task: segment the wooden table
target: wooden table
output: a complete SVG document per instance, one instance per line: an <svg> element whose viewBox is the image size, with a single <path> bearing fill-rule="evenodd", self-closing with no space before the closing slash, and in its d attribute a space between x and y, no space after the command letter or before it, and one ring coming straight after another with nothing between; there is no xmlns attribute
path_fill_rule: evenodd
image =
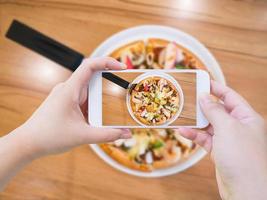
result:
<svg viewBox="0 0 267 200"><path fill-rule="evenodd" d="M266 93L267 81L267 2L263 0L248 1L218 0L201 0L197 1L189 0L156 0L109 0L87 1L83 0L33 1L26 0L14 1L8 1L0 0L0 28L1 32L0 47L0 135L4 135L25 121L44 99L54 85L59 82L63 81L70 76L71 72L45 58L6 39L4 35L8 27L13 19L18 19L63 43L83 53L88 55L107 37L122 29L142 24L160 24L172 26L182 30L194 36L206 45L215 56L221 65L229 85L245 96L258 112L267 118L267 97ZM169 177L157 179L146 179L130 176L117 171L106 164L99 158L85 145L65 154L43 158L34 162L17 175L0 195L0 199L11 200L54 199L117 199L219 199L212 162L206 157L196 165L182 173Z"/></svg>

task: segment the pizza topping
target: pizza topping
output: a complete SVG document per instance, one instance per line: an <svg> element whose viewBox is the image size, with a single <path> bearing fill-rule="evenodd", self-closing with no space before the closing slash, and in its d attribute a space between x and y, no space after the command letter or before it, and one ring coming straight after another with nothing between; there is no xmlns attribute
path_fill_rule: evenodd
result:
<svg viewBox="0 0 267 200"><path fill-rule="evenodd" d="M129 139L126 139L124 142L124 146L127 147L133 147L136 143L136 139L133 137Z"/></svg>
<svg viewBox="0 0 267 200"><path fill-rule="evenodd" d="M175 130L174 135L177 141L181 142L180 143L188 148L192 148L193 142L192 141L181 136L177 130Z"/></svg>
<svg viewBox="0 0 267 200"><path fill-rule="evenodd" d="M160 148L164 146L164 143L162 141L159 140L155 141L152 145L152 149L156 149Z"/></svg>
<svg viewBox="0 0 267 200"><path fill-rule="evenodd" d="M145 154L147 147L147 145L143 144L144 145L140 145L139 148L139 155L141 155Z"/></svg>
<svg viewBox="0 0 267 200"><path fill-rule="evenodd" d="M164 148L159 148L161 149L155 149L152 151L153 157L154 160L157 161L164 159L164 152L165 152Z"/></svg>
<svg viewBox="0 0 267 200"><path fill-rule="evenodd" d="M179 65L181 64L176 64L175 67L177 69L185 69L185 66Z"/></svg>
<svg viewBox="0 0 267 200"><path fill-rule="evenodd" d="M185 68L194 69L199 68L200 64L198 60L193 56L185 51L181 48L174 42L170 42L164 45L159 45L151 44L148 40L148 43L143 42L139 42L130 46L123 51L118 59L122 62L126 64L128 69L163 69L161 68L170 69L187 69Z"/></svg>
<svg viewBox="0 0 267 200"><path fill-rule="evenodd" d="M177 130L169 129L133 129L132 134L133 132L133 137L130 139L119 139L114 142L114 146L126 152L130 159L140 164L146 164L150 165L158 161L166 159L166 160L179 161L182 157L186 157L194 147L193 143L189 140L186 139L179 135L179 133Z"/></svg>
<svg viewBox="0 0 267 200"><path fill-rule="evenodd" d="M159 54L158 62L160 66L164 67L165 63L166 51L165 47Z"/></svg>
<svg viewBox="0 0 267 200"><path fill-rule="evenodd" d="M123 52L120 58L121 62L125 63L129 69L133 69L135 65L136 66L141 65L145 60L145 56L144 52L138 52L130 49L127 51Z"/></svg>
<svg viewBox="0 0 267 200"><path fill-rule="evenodd" d="M167 133L165 129L158 129L158 133L161 137L165 138L167 135Z"/></svg>
<svg viewBox="0 0 267 200"><path fill-rule="evenodd" d="M130 159L135 159L135 158L139 157L138 150L139 150L137 146L133 146L135 147L130 148L128 152L127 150Z"/></svg>
<svg viewBox="0 0 267 200"><path fill-rule="evenodd" d="M146 69L146 66L143 64L139 66L139 69Z"/></svg>
<svg viewBox="0 0 267 200"><path fill-rule="evenodd" d="M182 50L178 48L177 47L176 54L176 63L179 63L183 61L184 59L184 55Z"/></svg>
<svg viewBox="0 0 267 200"><path fill-rule="evenodd" d="M154 61L154 54L155 53L151 52L147 54L146 57L146 62L148 66L152 66L152 65Z"/></svg>
<svg viewBox="0 0 267 200"><path fill-rule="evenodd" d="M174 68L175 63L176 59L177 51L177 47L175 43L172 42L168 44L166 48L165 60L164 67L166 69L170 69Z"/></svg>
<svg viewBox="0 0 267 200"><path fill-rule="evenodd" d="M162 69L162 67L158 64L154 62L152 65L152 68L155 69Z"/></svg>
<svg viewBox="0 0 267 200"><path fill-rule="evenodd" d="M134 115L139 119L141 118L149 125L158 125L166 123L166 121L170 120L177 112L179 107L179 94L175 88L170 82L163 78L157 77L151 77L144 80L137 84L132 92L131 97L131 104Z"/></svg>
<svg viewBox="0 0 267 200"><path fill-rule="evenodd" d="M125 139L119 139L115 141L114 142L115 146L119 147L120 146L124 143Z"/></svg>
<svg viewBox="0 0 267 200"><path fill-rule="evenodd" d="M128 69L133 69L134 67L129 57L127 55L126 58L126 63L125 61L127 68Z"/></svg>
<svg viewBox="0 0 267 200"><path fill-rule="evenodd" d="M143 63L145 59L145 57L142 53L142 55L138 55L137 54L133 55L133 56L131 60L133 65L135 66L139 65Z"/></svg>
<svg viewBox="0 0 267 200"><path fill-rule="evenodd" d="M180 147L174 146L172 147L172 151L175 156L175 160L176 162L181 159L182 155L182 152Z"/></svg>
<svg viewBox="0 0 267 200"><path fill-rule="evenodd" d="M128 139L125 141L129 140L134 139L135 142L130 141L130 145L132 145L128 152L131 159L132 158L139 157L145 153L148 148L149 142L151 137L144 132L139 133L141 134L134 134L132 138L130 139Z"/></svg>
<svg viewBox="0 0 267 200"><path fill-rule="evenodd" d="M150 151L148 152L147 152L145 156L145 160L147 164L152 164L153 163L153 159L151 151Z"/></svg>

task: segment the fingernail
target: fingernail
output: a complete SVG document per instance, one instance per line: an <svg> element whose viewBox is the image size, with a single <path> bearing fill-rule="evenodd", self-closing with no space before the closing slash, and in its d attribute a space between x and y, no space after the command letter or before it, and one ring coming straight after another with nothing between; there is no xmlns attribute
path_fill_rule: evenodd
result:
<svg viewBox="0 0 267 200"><path fill-rule="evenodd" d="M177 129L181 132L187 131L189 128L185 127L181 127Z"/></svg>
<svg viewBox="0 0 267 200"><path fill-rule="evenodd" d="M122 130L123 132L120 137L122 139L127 139L132 137L132 135L129 129L124 129Z"/></svg>
<svg viewBox="0 0 267 200"><path fill-rule="evenodd" d="M123 134L119 137L122 139L128 139L132 137L132 134L130 133L125 133L127 134Z"/></svg>
<svg viewBox="0 0 267 200"><path fill-rule="evenodd" d="M123 69L127 69L127 65L123 63L120 63L120 67Z"/></svg>

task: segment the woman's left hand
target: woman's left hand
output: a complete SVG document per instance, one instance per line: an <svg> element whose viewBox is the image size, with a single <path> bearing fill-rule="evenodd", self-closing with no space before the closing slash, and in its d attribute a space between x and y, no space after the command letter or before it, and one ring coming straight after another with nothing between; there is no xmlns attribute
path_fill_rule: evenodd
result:
<svg viewBox="0 0 267 200"><path fill-rule="evenodd" d="M87 111L88 83L94 71L107 69L118 70L125 69L126 66L112 58L106 57L108 58L101 58L85 59L79 67L68 80L55 86L47 98L26 123L19 127L23 131L18 131L22 139L24 144L32 153L33 157L37 157L49 154L62 152L74 147L82 144L106 142L113 141L120 138L130 138L131 134L129 130L96 128L90 126L87 122Z"/></svg>

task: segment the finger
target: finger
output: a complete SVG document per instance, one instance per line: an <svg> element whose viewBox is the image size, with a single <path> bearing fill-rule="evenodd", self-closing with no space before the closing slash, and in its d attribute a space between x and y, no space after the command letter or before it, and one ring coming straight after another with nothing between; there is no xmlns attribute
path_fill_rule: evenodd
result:
<svg viewBox="0 0 267 200"><path fill-rule="evenodd" d="M212 135L214 135L214 130L212 125L209 125L206 129L205 131L209 134Z"/></svg>
<svg viewBox="0 0 267 200"><path fill-rule="evenodd" d="M117 61L116 59L109 57L99 57L97 58L88 58L84 59L80 66L79 66L69 79L68 81L73 85L81 87L88 84L88 82L94 71L109 69L115 70L119 70L126 69L126 65L122 63ZM78 89L80 88L75 88Z"/></svg>
<svg viewBox="0 0 267 200"><path fill-rule="evenodd" d="M131 138L131 132L127 129L114 129L100 128L96 128L88 126L86 132L85 130L86 138L86 143L98 143L109 142L114 141L118 139L126 139Z"/></svg>
<svg viewBox="0 0 267 200"><path fill-rule="evenodd" d="M182 136L190 140L191 140L199 145L204 148L207 152L211 152L212 146L212 137L211 135L198 130L182 127L184 128L179 128L179 131Z"/></svg>
<svg viewBox="0 0 267 200"><path fill-rule="evenodd" d="M251 106L248 103L244 98L232 89L219 83L215 81L211 80L211 93L220 99L224 102L224 107L230 112L232 112L235 108L240 107L242 107L252 110Z"/></svg>
<svg viewBox="0 0 267 200"><path fill-rule="evenodd" d="M86 121L88 121L88 99L87 99L80 105L80 109Z"/></svg>
<svg viewBox="0 0 267 200"><path fill-rule="evenodd" d="M212 125L210 123L208 126L202 129L199 129L202 131L208 133L206 134L214 135L214 130Z"/></svg>
<svg viewBox="0 0 267 200"><path fill-rule="evenodd" d="M218 102L214 101L214 99L211 95L207 94L203 94L199 99L200 106L203 113L207 119L211 124L214 128L219 128L224 126L225 125L221 122L228 122L233 119L232 118L228 112L227 114L227 112L222 104Z"/></svg>

